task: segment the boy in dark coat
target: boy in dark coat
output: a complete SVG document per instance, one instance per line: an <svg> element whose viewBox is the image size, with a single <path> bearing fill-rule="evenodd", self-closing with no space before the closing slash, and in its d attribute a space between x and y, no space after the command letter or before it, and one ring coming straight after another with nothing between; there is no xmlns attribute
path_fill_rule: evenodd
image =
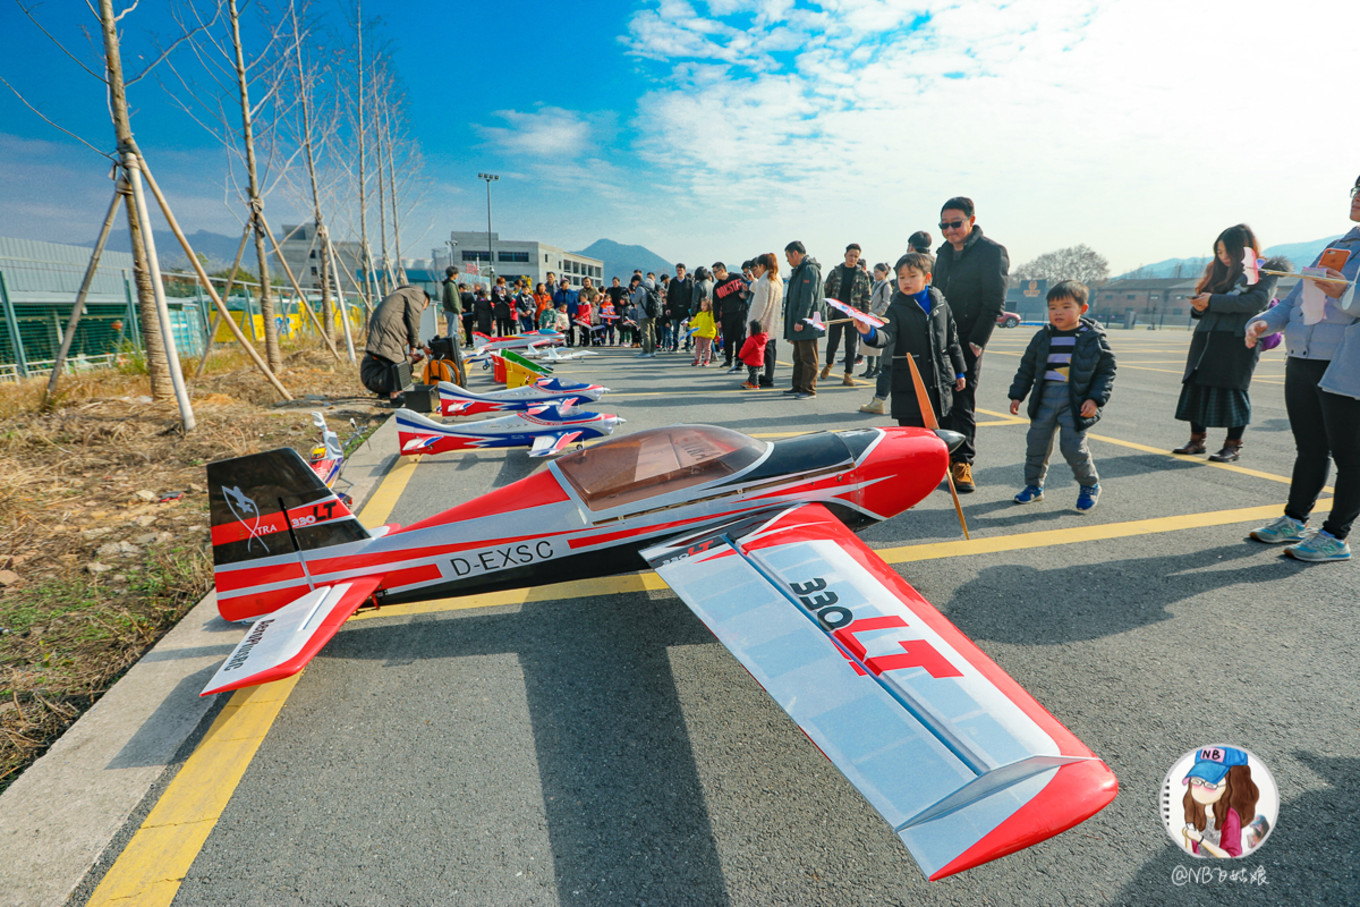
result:
<svg viewBox="0 0 1360 907"><path fill-rule="evenodd" d="M1086 443L1086 431L1097 422L1111 393L1117 363L1106 334L1098 324L1083 317L1087 310L1088 289L1078 281L1064 280L1052 287L1047 294L1049 323L1037 332L1024 353L1009 392L1011 414L1018 414L1021 401L1033 391L1027 410L1031 423L1027 438L1024 488L1013 500L1024 505L1041 499L1055 432L1060 434L1060 449L1081 486L1075 509L1082 514L1094 509L1100 494L1099 479Z"/></svg>
<svg viewBox="0 0 1360 907"><path fill-rule="evenodd" d="M928 253L910 252L900 258L895 265L898 287L885 314L885 325L876 329L856 320L855 325L867 346L885 349L884 355L896 360L892 372L892 417L902 426L927 427L927 421L919 406L910 368L901 361L910 354L917 365L934 413L934 421L937 426L952 406L953 392L962 389L965 383L965 362L951 310L940 291L930 285L934 260Z"/></svg>

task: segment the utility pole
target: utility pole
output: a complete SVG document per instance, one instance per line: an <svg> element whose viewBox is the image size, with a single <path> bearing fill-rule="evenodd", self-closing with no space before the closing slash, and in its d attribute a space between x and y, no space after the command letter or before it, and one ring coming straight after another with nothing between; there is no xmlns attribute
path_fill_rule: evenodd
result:
<svg viewBox="0 0 1360 907"><path fill-rule="evenodd" d="M487 201L488 235L488 254L489 258L488 271L488 277L489 283L494 282L495 273L494 262L494 251L492 237L492 231L490 186L493 181L498 181L499 175L484 172L477 175L486 182Z"/></svg>

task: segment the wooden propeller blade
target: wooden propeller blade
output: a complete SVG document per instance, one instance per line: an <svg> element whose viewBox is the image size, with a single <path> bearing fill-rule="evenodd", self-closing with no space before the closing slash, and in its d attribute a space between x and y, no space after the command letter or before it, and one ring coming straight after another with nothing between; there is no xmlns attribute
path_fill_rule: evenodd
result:
<svg viewBox="0 0 1360 907"><path fill-rule="evenodd" d="M927 428L936 431L939 427L932 404L926 390L913 356L909 354L904 357L909 365L919 409ZM970 540L970 537L957 491L952 478L952 470L946 470L946 477L959 521L966 540Z"/></svg>

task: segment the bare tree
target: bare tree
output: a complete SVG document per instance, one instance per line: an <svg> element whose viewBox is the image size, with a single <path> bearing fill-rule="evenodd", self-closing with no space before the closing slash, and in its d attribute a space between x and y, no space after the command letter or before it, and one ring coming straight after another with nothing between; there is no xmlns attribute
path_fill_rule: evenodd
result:
<svg viewBox="0 0 1360 907"><path fill-rule="evenodd" d="M288 114L292 103L281 95L295 38L291 25L292 0L286 0L278 17L272 19L262 7L255 23L264 35L259 47L248 55L242 33L242 17L237 0L225 0L227 14L217 29L205 22L201 13L191 2L176 12L177 21L185 28L195 27L196 37L191 43L202 73L190 74L172 63L171 68L179 84L169 91L174 101L229 150L228 186L236 182L234 164L239 160L244 168L245 183L235 187L246 208L245 224L253 232L260 288L260 312L263 323L267 363L274 372L283 368L263 213L265 199L300 148L286 152L278 138L277 122Z"/></svg>
<svg viewBox="0 0 1360 907"><path fill-rule="evenodd" d="M225 305L209 283L200 256L195 254L180 228L167 201L157 185L132 134L126 89L155 70L178 46L214 24L220 14L220 1L212 17L185 31L152 58L139 75L126 79L123 73L119 22L137 7L137 2L115 15L111 0L100 0L95 14L100 22L104 75L82 62L35 19L31 11L19 3L21 10L60 50L108 88L108 103L118 148L117 158L107 155L86 140L55 123L27 102L9 83L22 102L50 124L115 163L116 194L95 247L82 289L77 297L46 394L49 400L55 391L56 378L80 317L85 294L119 203L126 208L134 258L141 329L153 397L165 400L172 392L178 402L185 432L197 425L180 366L151 227L150 210L143 192L143 179L221 316L229 316ZM234 322L229 323L233 333L284 400L292 398L247 341Z"/></svg>
<svg viewBox="0 0 1360 907"><path fill-rule="evenodd" d="M361 269L363 273L362 285L367 307L371 310L375 302L369 289L373 276L373 271L367 229L367 136L368 122L365 116L365 100L367 93L366 61L364 47L364 34L365 26L362 13L362 0L355 0L355 12L354 25L356 40L357 85L355 89L355 118L353 131L358 147L358 180Z"/></svg>
<svg viewBox="0 0 1360 907"><path fill-rule="evenodd" d="M315 99L328 74L317 55L304 53L304 46L310 43L305 39L311 32L304 32L296 5L290 5L289 12L293 37L292 85L298 99L297 118L293 121L297 127L296 142L304 151L308 185L306 195L311 207L315 229L312 239L311 254L316 254L320 245L320 284L322 296L322 322L327 333L333 332L335 323L332 308L332 276L330 272L328 251L329 235L322 210L318 160L328 137L334 134L333 128L321 128L314 117Z"/></svg>
<svg viewBox="0 0 1360 907"><path fill-rule="evenodd" d="M1083 244L1045 253L1015 269L1014 274L1021 279L1046 279L1052 282L1067 279L1077 280L1089 286L1097 286L1109 278L1109 263L1104 257L1087 246Z"/></svg>

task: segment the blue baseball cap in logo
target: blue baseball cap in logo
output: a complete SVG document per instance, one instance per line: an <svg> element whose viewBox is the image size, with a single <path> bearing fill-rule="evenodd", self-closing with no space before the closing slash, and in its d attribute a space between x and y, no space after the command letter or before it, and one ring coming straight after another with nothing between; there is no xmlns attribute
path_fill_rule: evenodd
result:
<svg viewBox="0 0 1360 907"><path fill-rule="evenodd" d="M1222 746L1208 746L1197 751L1194 765L1186 775L1183 784L1189 784L1192 778L1198 778L1214 785L1220 784L1230 768L1236 766L1244 766L1248 764L1248 757L1245 752L1237 748Z"/></svg>

